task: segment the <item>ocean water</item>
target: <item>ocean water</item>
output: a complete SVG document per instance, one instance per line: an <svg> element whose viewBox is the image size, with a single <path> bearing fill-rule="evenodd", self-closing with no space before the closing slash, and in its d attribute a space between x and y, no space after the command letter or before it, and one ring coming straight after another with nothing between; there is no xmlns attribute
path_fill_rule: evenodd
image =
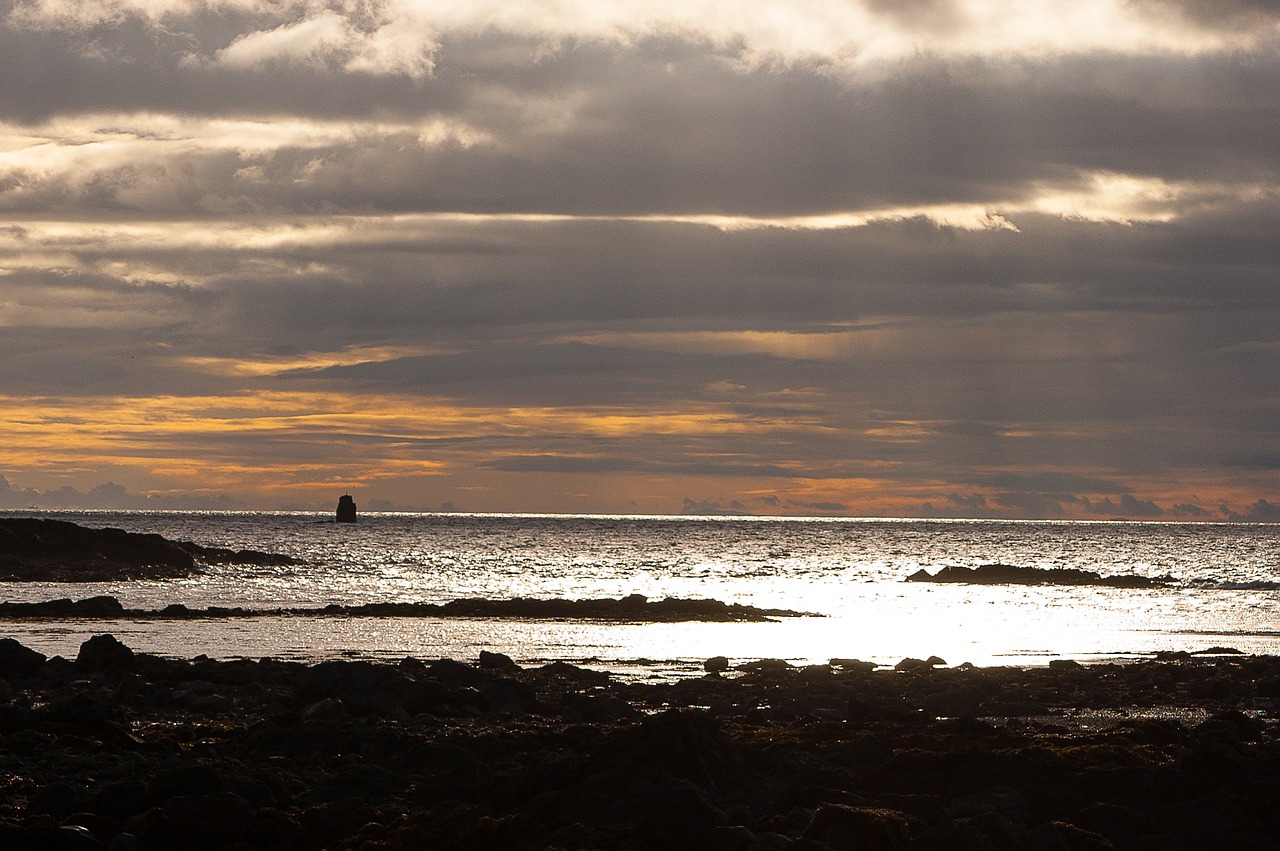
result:
<svg viewBox="0 0 1280 851"><path fill-rule="evenodd" d="M700 674L702 660L719 654L736 661L774 657L805 665L850 656L889 665L905 657L939 656L950 663L1035 665L1060 657L1087 661L1145 657L1158 651L1231 647L1250 654L1280 651L1280 525L575 516L365 513L357 524L334 524L329 514L234 512L9 512L9 516L47 516L91 526L110 526L208 545L285 552L306 562L290 568L216 566L182 580L115 583L0 583L0 599L28 601L110 594L132 608L159 608L172 603L270 608L391 601L443 602L458 598L692 597L811 612L812 616L755 624L629 624L433 618L279 617L179 622L114 620L0 623L0 631L46 653L73 657L85 637L109 631L136 649L175 656L399 659L404 657L474 659L482 649L506 653L525 665L560 659L642 678ZM903 582L915 570L992 563L1174 578L1170 586L1153 589L936 585Z"/></svg>

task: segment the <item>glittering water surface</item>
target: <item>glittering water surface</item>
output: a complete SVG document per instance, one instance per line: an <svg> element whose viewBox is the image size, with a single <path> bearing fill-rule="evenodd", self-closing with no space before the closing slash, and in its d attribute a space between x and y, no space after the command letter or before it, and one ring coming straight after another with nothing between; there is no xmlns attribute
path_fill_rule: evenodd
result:
<svg viewBox="0 0 1280 851"><path fill-rule="evenodd" d="M695 671L708 655L736 659L782 657L801 664L845 656L890 663L906 656L938 655L950 662L1037 664L1055 657L1090 659L1229 645L1246 652L1278 652L1280 623L1274 604L1280 587L1280 527L1265 525L721 518L654 518L365 513L358 524L334 524L327 515L293 513L63 513L49 515L91 526L112 526L215 546L286 552L307 562L295 568L214 567L190 579L140 583L0 584L0 598L25 601L112 593L131 608L158 608L174 602L191 606L304 607L377 601L441 602L462 597L705 597L823 615L762 624L620 624L471 620L292 617L226 621L9 623L2 629L47 653L73 654L86 635L109 630L136 648L174 655L398 658L403 656L473 658L481 648L505 652L525 663L551 659L587 660L615 670ZM992 563L1174 578L1169 588L1150 589L926 585L901 581L916 570Z"/></svg>

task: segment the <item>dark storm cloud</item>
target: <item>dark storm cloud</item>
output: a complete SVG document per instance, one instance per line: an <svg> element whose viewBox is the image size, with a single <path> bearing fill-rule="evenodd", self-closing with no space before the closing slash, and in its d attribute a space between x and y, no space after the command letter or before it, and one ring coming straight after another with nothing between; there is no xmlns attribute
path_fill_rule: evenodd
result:
<svg viewBox="0 0 1280 851"><path fill-rule="evenodd" d="M157 111L197 117L455 122L485 137L473 144L418 145L413 130L372 130L332 144L258 151L200 150L149 151L120 166L103 166L90 188L67 182L71 177L27 175L22 195L0 194L0 203L26 211L68 205L206 211L215 199L234 198L251 209L515 212L590 214L697 213L780 215L938 203L1009 203L1024 199L1029 180L1071 184L1081 171L1110 170L1175 180L1259 180L1276 170L1277 150L1269 141L1280 109L1270 95L1276 59L1241 63L1224 54L1188 60L1162 57L1071 56L1043 63L973 60L907 62L891 76L868 81L819 75L804 67L742 71L720 60L706 45L644 39L626 50L587 43L532 59L539 42L500 33L447 38L439 49L436 74L427 79L352 74L325 67L220 68L182 62L184 43L133 50L128 62L82 57L59 33L0 31L0 78L13 82L0 90L0 112L22 121L84 113ZM141 178L173 190L150 199L120 196ZM1179 91L1177 103L1164 103L1156 93Z"/></svg>

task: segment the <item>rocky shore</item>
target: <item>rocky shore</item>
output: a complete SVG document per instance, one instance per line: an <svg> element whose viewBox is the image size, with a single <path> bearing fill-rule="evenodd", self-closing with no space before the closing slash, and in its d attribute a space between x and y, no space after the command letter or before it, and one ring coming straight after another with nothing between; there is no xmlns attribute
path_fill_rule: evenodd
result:
<svg viewBox="0 0 1280 851"><path fill-rule="evenodd" d="M200 564L220 564L293 565L299 562L286 555L248 550L234 550L166 539L158 534L133 533L114 528L92 528L65 521L40 518L0 518L0 581L84 582L176 578L192 575Z"/></svg>
<svg viewBox="0 0 1280 851"><path fill-rule="evenodd" d="M962 566L945 567L932 574L922 569L906 577L905 581L948 584L984 584L1087 586L1144 589L1167 586L1175 582L1172 576L1150 577L1133 574L1124 574L1104 576L1094 571L1072 568L1042 568L994 563L971 568Z"/></svg>
<svg viewBox="0 0 1280 851"><path fill-rule="evenodd" d="M1168 654L1141 663L1082 665L1064 660L1040 669L948 667L940 659L904 660L891 670L849 659L800 669L774 659L734 665L722 658L707 660L707 676L666 683L634 683L563 663L523 667L497 653L470 661L404 659L398 666L346 660L307 665L276 660L173 660L134 652L107 634L85 641L75 660L48 659L11 639L0 639L0 848L24 849L300 849L534 849L697 849L701 851L851 851L865 849L1043 851L1280 848L1280 745L1275 710L1280 691L1280 659L1219 651L1213 655Z"/></svg>
<svg viewBox="0 0 1280 851"><path fill-rule="evenodd" d="M819 616L811 613L727 603L712 599L667 598L653 601L637 593L625 597L571 600L531 598L494 599L466 598L435 604L416 602L377 602L351 605L331 604L321 607L246 608L214 606L195 609L182 604L171 604L159 609L126 608L117 598L106 594L78 600L66 598L34 602L0 602L0 620L116 619L145 620L181 620L292 616L307 617L365 617L468 618L536 620L594 620L614 622L763 622L785 617Z"/></svg>

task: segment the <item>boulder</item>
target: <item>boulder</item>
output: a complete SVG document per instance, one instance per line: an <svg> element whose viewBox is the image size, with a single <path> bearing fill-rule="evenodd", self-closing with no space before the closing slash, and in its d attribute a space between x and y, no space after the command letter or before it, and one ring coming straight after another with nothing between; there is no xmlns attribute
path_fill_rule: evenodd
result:
<svg viewBox="0 0 1280 851"><path fill-rule="evenodd" d="M477 667L487 670L497 670L511 672L520 670L519 665L509 656L503 653L480 650L478 658Z"/></svg>
<svg viewBox="0 0 1280 851"><path fill-rule="evenodd" d="M180 847L192 849L218 849L244 838L251 822L251 811L246 801L238 795L228 792L217 792L209 794L173 797L165 804L164 809L173 843L170 847Z"/></svg>
<svg viewBox="0 0 1280 851"><path fill-rule="evenodd" d="M892 851L896 849L906 849L909 839L909 818L898 810L830 804L817 809L802 838L820 843L821 847L835 851L853 851L870 848Z"/></svg>
<svg viewBox="0 0 1280 851"><path fill-rule="evenodd" d="M110 634L100 634L90 638L81 644L75 663L79 667L89 671L103 671L125 669L131 666L134 659L134 652Z"/></svg>
<svg viewBox="0 0 1280 851"><path fill-rule="evenodd" d="M44 654L29 648L12 638L0 638L0 678L7 679L21 678L32 675L43 665L47 658Z"/></svg>

